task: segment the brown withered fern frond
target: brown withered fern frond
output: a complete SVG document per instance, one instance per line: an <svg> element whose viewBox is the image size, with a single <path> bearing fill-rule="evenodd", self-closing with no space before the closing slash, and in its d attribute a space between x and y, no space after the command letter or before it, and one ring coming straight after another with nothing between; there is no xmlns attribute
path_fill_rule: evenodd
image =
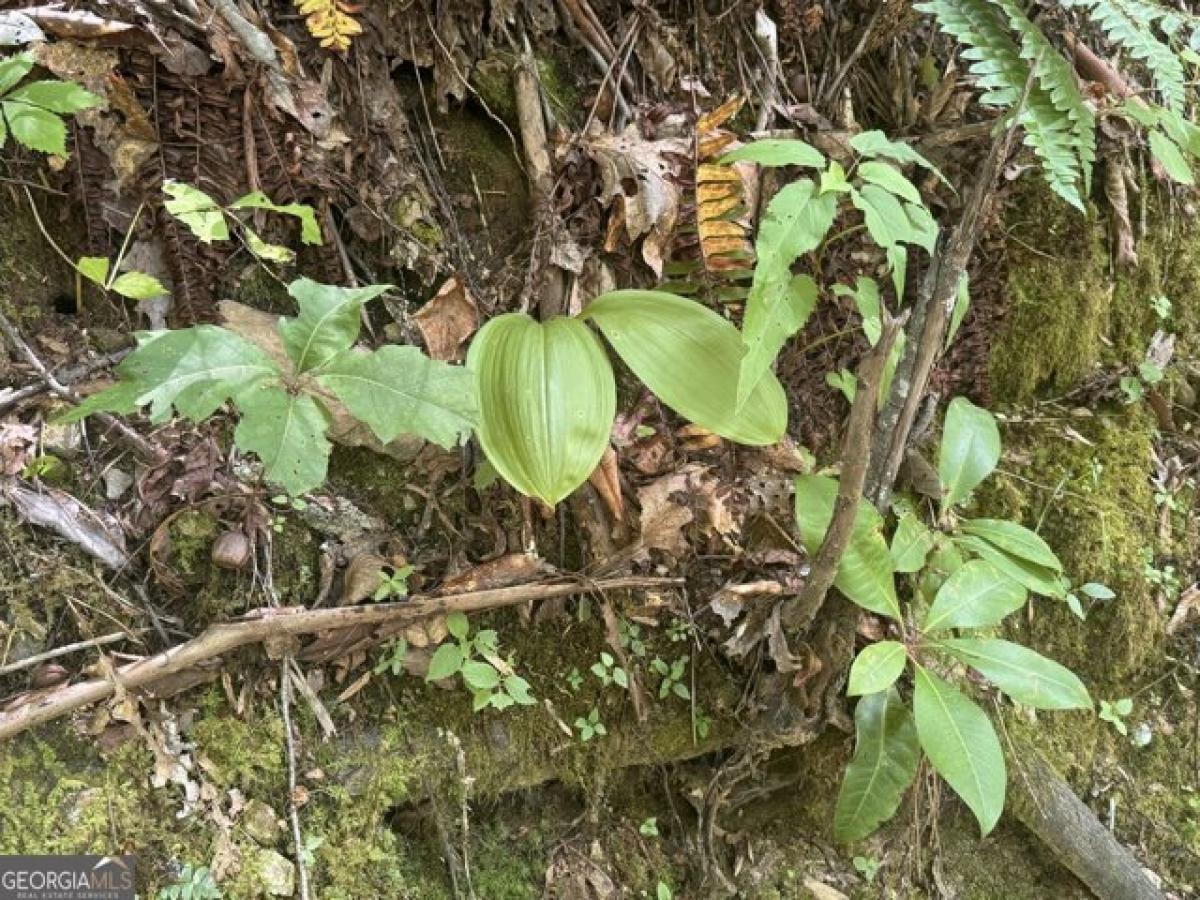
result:
<svg viewBox="0 0 1200 900"><path fill-rule="evenodd" d="M340 0L294 0L296 7L300 14L305 16L305 23L308 30L313 37L319 40L321 47L341 52L348 50L354 37L362 32L362 25L354 18L353 13L359 12L362 7Z"/></svg>

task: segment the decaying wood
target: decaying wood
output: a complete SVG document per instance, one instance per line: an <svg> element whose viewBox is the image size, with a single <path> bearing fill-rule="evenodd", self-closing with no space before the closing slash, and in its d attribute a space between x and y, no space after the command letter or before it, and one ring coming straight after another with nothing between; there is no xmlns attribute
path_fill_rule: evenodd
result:
<svg viewBox="0 0 1200 900"><path fill-rule="evenodd" d="M100 678L68 685L0 712L0 741L88 705L107 699L118 692L147 687L157 680L204 663L237 648L269 639L312 634L349 627L419 621L456 611L475 612L512 606L522 603L596 591L660 588L682 584L682 579L628 577L591 582L579 580L534 584L434 598L414 598L409 601L327 609L273 608L255 610L231 622L213 625L190 641L118 669L112 679Z"/></svg>

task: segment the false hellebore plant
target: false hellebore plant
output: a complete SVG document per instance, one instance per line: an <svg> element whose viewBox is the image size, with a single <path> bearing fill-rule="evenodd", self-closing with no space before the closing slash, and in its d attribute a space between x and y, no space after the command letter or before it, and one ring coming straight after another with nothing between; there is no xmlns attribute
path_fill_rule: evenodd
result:
<svg viewBox="0 0 1200 900"><path fill-rule="evenodd" d="M854 603L885 618L894 636L868 645L856 657L849 676L848 695L859 697L855 713L857 744L842 785L835 812L835 834L844 841L863 839L894 814L918 769L921 753L975 814L984 835L994 827L1005 805L1006 762L990 717L951 682L964 682L963 667L973 670L1017 703L1039 710L1092 709L1090 693L1071 671L1022 645L990 636L989 631L1025 604L1030 593L1065 601L1069 589L1059 560L1038 534L1007 520L957 518L956 509L994 469L1000 457L1000 436L993 415L958 397L949 405L937 467L943 490L939 530L929 529L912 510L902 510L889 546L880 514L865 500L860 501L851 542L839 565L835 586ZM810 553L817 550L831 521L838 488L836 479L813 475L796 480L796 515L803 542ZM911 712L896 685L907 666L913 672ZM911 578L911 599L902 607L896 587L896 574Z"/></svg>

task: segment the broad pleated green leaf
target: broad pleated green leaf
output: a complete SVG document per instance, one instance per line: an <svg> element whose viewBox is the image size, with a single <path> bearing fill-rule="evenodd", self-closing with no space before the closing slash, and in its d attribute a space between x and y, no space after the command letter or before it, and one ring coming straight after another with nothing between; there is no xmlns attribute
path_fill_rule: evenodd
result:
<svg viewBox="0 0 1200 900"><path fill-rule="evenodd" d="M804 325L817 300L817 285L809 275L793 276L790 268L796 259L819 245L831 226L837 210L836 194L817 195L816 186L811 180L805 179L787 185L777 193L768 206L755 243L756 261L743 324L742 339L745 348L738 379L737 403L740 409L752 397L759 381L767 374L784 343Z"/></svg>
<svg viewBox="0 0 1200 900"><path fill-rule="evenodd" d="M755 141L722 156L719 161L726 164L741 161L749 161L765 166L786 166L793 165L824 169L826 161L824 155L814 147L798 139L780 139L766 138Z"/></svg>
<svg viewBox="0 0 1200 900"><path fill-rule="evenodd" d="M1039 595L1061 599L1066 596L1067 590L1060 573L1007 554L989 542L973 535L960 535L954 539L958 546L987 561L1004 574L1022 584L1030 591Z"/></svg>
<svg viewBox="0 0 1200 900"><path fill-rule="evenodd" d="M996 732L987 714L973 702L933 672L918 665L916 669L913 707L917 733L921 746L934 768L974 813L985 836L993 829L1003 811L1006 788L1006 764Z"/></svg>
<svg viewBox="0 0 1200 900"><path fill-rule="evenodd" d="M963 521L960 526L962 532L982 538L1005 552L1028 562L1058 572L1062 571L1062 565L1053 551L1041 537L1030 529L1012 521L991 519L972 519Z"/></svg>
<svg viewBox="0 0 1200 900"><path fill-rule="evenodd" d="M949 576L936 595L934 602L924 617L922 631L929 632L952 627L964 628L985 627L998 624L1008 615L1021 607L1028 595L1025 587L983 560L971 560Z"/></svg>
<svg viewBox="0 0 1200 900"><path fill-rule="evenodd" d="M287 354L300 372L308 371L327 362L339 353L350 348L358 338L361 322L361 308L364 303L389 289L390 285L371 285L359 288L344 288L319 283L307 278L300 278L288 285L288 292L299 304L299 317L281 319L279 328Z"/></svg>
<svg viewBox="0 0 1200 900"><path fill-rule="evenodd" d="M961 661L975 669L1013 699L1025 705L1040 709L1056 710L1071 709L1092 709L1092 702L1089 692L1077 676L1067 668L1022 645L999 639L958 638L942 640L939 645Z"/></svg>
<svg viewBox="0 0 1200 900"><path fill-rule="evenodd" d="M615 381L609 360L596 336L579 319L557 318L541 324L525 314L511 313L491 319L472 342L467 365L477 376L481 417L479 438L486 455L499 473L518 490L554 506L586 480L599 462L608 443L615 412Z"/></svg>
<svg viewBox="0 0 1200 900"><path fill-rule="evenodd" d="M957 397L948 404L938 462L938 472L944 491L943 508L947 508L963 499L994 470L999 460L1001 446L998 426L991 413L974 405L964 397Z"/></svg>
<svg viewBox="0 0 1200 900"><path fill-rule="evenodd" d="M852 665L848 679L847 696L875 694L884 691L893 685L903 671L907 660L907 654L904 645L896 641L889 640L872 643L859 652Z"/></svg>
<svg viewBox="0 0 1200 900"><path fill-rule="evenodd" d="M186 329L139 334L140 346L117 367L120 383L89 398L82 404L62 417L64 421L75 420L96 411L130 412L138 407L150 405L151 421L160 422L169 418L173 406L183 416L199 422L213 414L222 404L262 381L277 378L280 373L275 363L260 349L231 331L217 326L204 325Z"/></svg>
<svg viewBox="0 0 1200 900"><path fill-rule="evenodd" d="M261 384L241 393L237 402L242 415L234 434L234 440L239 448L257 455L262 460L267 480L279 484L290 495L300 495L321 485L325 479L331 446L324 434L330 421L328 415L315 398L307 394L295 394L273 384Z"/></svg>
<svg viewBox="0 0 1200 900"><path fill-rule="evenodd" d="M466 439L478 422L478 403L475 376L465 368L430 359L416 347L388 345L370 353L354 350L337 355L321 369L318 380L337 395L356 418L368 425L382 442L387 443L402 434L415 434L449 449Z"/></svg>
<svg viewBox="0 0 1200 900"><path fill-rule="evenodd" d="M882 521L874 506L860 498L851 540L840 562L834 585L849 599L865 609L900 620L901 615L895 587L891 557L882 530ZM795 511L802 542L810 556L817 553L832 519L839 483L833 478L813 475L796 477Z"/></svg>
<svg viewBox="0 0 1200 900"><path fill-rule="evenodd" d="M854 755L847 767L837 801L834 823L835 835L839 841L852 842L864 838L895 813L918 768L920 756L917 734L910 714L894 688L859 699L855 710L856 746Z"/></svg>
<svg viewBox="0 0 1200 900"><path fill-rule="evenodd" d="M928 527L923 524L915 514L907 513L900 518L893 536L890 551L895 573L916 573L922 568L929 553L933 548L933 536Z"/></svg>
<svg viewBox="0 0 1200 900"><path fill-rule="evenodd" d="M713 311L692 300L659 291L620 290L597 297L583 312L583 317L593 320L627 365L666 405L688 420L730 440L752 446L772 445L782 437L787 425L787 399L775 374L766 372L741 410L737 409L737 386L742 354L741 334L736 327Z"/></svg>

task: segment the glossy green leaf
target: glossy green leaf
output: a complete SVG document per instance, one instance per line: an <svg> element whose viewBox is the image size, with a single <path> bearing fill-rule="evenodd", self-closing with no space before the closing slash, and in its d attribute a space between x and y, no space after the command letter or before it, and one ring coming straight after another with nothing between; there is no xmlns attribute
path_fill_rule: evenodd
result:
<svg viewBox="0 0 1200 900"><path fill-rule="evenodd" d="M322 243L322 235L312 207L302 203L276 204L260 191L256 191L239 198L229 205L229 209L261 209L283 214L296 218L301 223L301 239L304 244L314 245Z"/></svg>
<svg viewBox="0 0 1200 900"><path fill-rule="evenodd" d="M258 347L226 329L210 325L138 335L141 343L117 368L120 383L87 399L84 403L62 417L62 421L71 421L100 410L127 412L148 404L152 421L161 422L169 418L173 407L182 415L195 421L203 420L214 413L222 404L264 380L276 378L281 374L274 362Z"/></svg>
<svg viewBox="0 0 1200 900"><path fill-rule="evenodd" d="M891 557L882 530L882 520L873 506L864 499L860 499L851 540L840 562L834 585L849 599L865 609L899 620L901 616L895 588ZM797 476L795 483L795 511L802 542L810 556L817 553L832 519L839 482L826 476Z"/></svg>
<svg viewBox="0 0 1200 900"><path fill-rule="evenodd" d="M8 92L24 78L32 69L34 64L33 55L25 51L0 60L0 95Z"/></svg>
<svg viewBox="0 0 1200 900"><path fill-rule="evenodd" d="M837 210L837 200L834 194L816 195L816 186L811 180L805 179L784 186L771 201L761 224L755 245L756 261L743 324L742 338L745 348L738 378L737 401L739 410L749 401L761 379L767 374L784 343L804 325L817 300L817 285L809 275L792 276L792 262L819 245L831 226Z"/></svg>
<svg viewBox="0 0 1200 900"><path fill-rule="evenodd" d="M949 405L946 415L938 461L938 472L944 491L942 503L944 509L962 500L995 469L1000 457L1001 444L998 426L991 413L974 405L967 398L957 397Z"/></svg>
<svg viewBox="0 0 1200 900"><path fill-rule="evenodd" d="M911 715L895 689L862 697L855 708L856 740L855 753L846 770L837 800L834 821L835 836L840 842L853 842L866 837L897 811L904 793L916 775L920 758L918 739Z"/></svg>
<svg viewBox="0 0 1200 900"><path fill-rule="evenodd" d="M100 286L105 288L110 268L110 260L105 257L90 257L86 256L80 258L76 264L76 268L82 276Z"/></svg>
<svg viewBox="0 0 1200 900"><path fill-rule="evenodd" d="M325 364L338 354L350 348L357 339L361 324L361 310L364 303L389 289L391 285L372 285L355 288L345 288L319 283L307 278L301 278L289 283L288 293L297 301L300 313L298 317L281 320L279 328L287 354L301 373Z"/></svg>
<svg viewBox="0 0 1200 900"><path fill-rule="evenodd" d="M891 543L890 552L895 573L914 573L921 570L929 553L933 548L934 543L931 531L915 514L908 513L900 517Z"/></svg>
<svg viewBox="0 0 1200 900"><path fill-rule="evenodd" d="M163 191L169 198L164 203L164 208L173 216L183 222L198 239L206 243L210 243L215 240L227 240L230 236L224 212L213 198L192 185L172 180L168 180L163 183Z"/></svg>
<svg viewBox="0 0 1200 900"><path fill-rule="evenodd" d="M952 187L950 183L930 161L907 144L889 139L882 131L872 130L859 133L850 140L851 147L858 153L869 158L886 158L903 164L912 163L922 166L934 174L948 187Z"/></svg>
<svg viewBox="0 0 1200 900"><path fill-rule="evenodd" d="M988 562L981 560L971 560L948 577L936 594L934 602L926 614L922 623L922 631L927 633L946 628L975 628L995 625L1023 605L1028 595L1024 586L1002 573Z"/></svg>
<svg viewBox="0 0 1200 900"><path fill-rule="evenodd" d="M325 479L331 446L325 435L329 422L328 414L315 398L308 394L290 392L275 384L263 383L239 393L237 403L242 415L234 434L234 441L242 450L254 453L263 461L266 479L282 487L289 495L298 496L321 485Z"/></svg>
<svg viewBox="0 0 1200 900"><path fill-rule="evenodd" d="M79 85L72 82L53 80L44 80L29 83L11 92L4 99L8 101L20 101L60 114L70 114L102 104L102 99Z"/></svg>
<svg viewBox="0 0 1200 900"><path fill-rule="evenodd" d="M1005 552L1035 565L1057 572L1062 572L1062 564L1047 543L1036 533L1015 522L982 518L961 521L960 528L965 533L982 538Z"/></svg>
<svg viewBox="0 0 1200 900"><path fill-rule="evenodd" d="M9 131L15 140L29 148L39 152L61 156L66 156L66 127L62 119L56 114L28 104L5 100L0 106Z"/></svg>
<svg viewBox="0 0 1200 900"><path fill-rule="evenodd" d="M852 665L848 679L847 696L856 696L879 693L891 687L903 671L908 658L904 645L897 641L887 640L870 644L858 653Z"/></svg>
<svg viewBox="0 0 1200 900"><path fill-rule="evenodd" d="M752 162L765 166L787 166L791 165L818 168L825 168L826 159L822 153L810 145L798 139L784 139L764 138L745 145L722 156L719 161L724 164L742 161Z"/></svg>
<svg viewBox="0 0 1200 900"><path fill-rule="evenodd" d="M996 732L987 714L973 702L933 672L917 665L915 674L914 717L920 745L934 768L974 813L985 836L993 829L1003 811L1006 788L1006 764Z"/></svg>
<svg viewBox="0 0 1200 900"><path fill-rule="evenodd" d="M1156 160L1171 179L1182 184L1193 185L1195 181L1191 166L1177 144L1161 130L1155 129L1149 132L1149 143L1152 156Z"/></svg>
<svg viewBox="0 0 1200 900"><path fill-rule="evenodd" d="M611 365L598 339L579 319L557 318L541 324L525 314L513 313L490 319L471 344L467 366L477 375L481 417L479 438L486 455L501 475L519 491L553 505L572 493L596 468L608 444L615 412L615 383Z"/></svg>
<svg viewBox="0 0 1200 900"><path fill-rule="evenodd" d="M876 161L866 161L859 166L857 171L859 176L866 182L880 186L898 197L919 205L923 205L923 201L919 191L898 169L889 164Z"/></svg>
<svg viewBox="0 0 1200 900"><path fill-rule="evenodd" d="M954 638L941 641L938 645L994 683L998 688L1017 702L1039 709L1059 710L1070 709L1092 709L1092 702L1089 692L1077 676L1067 668L1022 645L999 639Z"/></svg>
<svg viewBox="0 0 1200 900"><path fill-rule="evenodd" d="M989 562L1001 572L1024 586L1030 591L1039 595L1061 599L1066 596L1067 587L1060 573L1007 554L989 542L973 535L960 535L954 539L960 547Z"/></svg>
<svg viewBox="0 0 1200 900"><path fill-rule="evenodd" d="M335 393L357 419L368 425L385 445L403 434L415 434L449 449L465 440L479 421L476 379L466 368L430 359L416 347L388 345L374 352L352 351L336 355L319 371L318 380Z"/></svg>
<svg viewBox="0 0 1200 900"><path fill-rule="evenodd" d="M581 315L594 321L623 360L662 401L686 419L734 442L756 446L773 444L781 438L787 426L787 399L777 378L768 370L740 412L737 408L737 384L742 355L741 333L730 322L695 301L658 291L623 290L611 292L593 300Z"/></svg>
<svg viewBox="0 0 1200 900"><path fill-rule="evenodd" d="M117 277L111 285L111 290L120 295L130 299L141 300L164 296L169 293L157 278L141 272L126 272Z"/></svg>

